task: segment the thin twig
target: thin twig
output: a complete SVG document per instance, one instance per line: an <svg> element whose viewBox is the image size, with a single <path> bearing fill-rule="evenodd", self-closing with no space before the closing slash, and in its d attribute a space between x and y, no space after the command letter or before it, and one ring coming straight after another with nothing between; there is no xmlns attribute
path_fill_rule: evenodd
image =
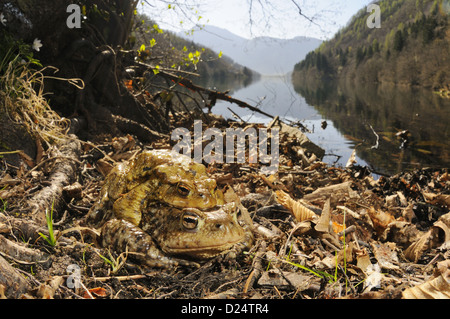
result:
<svg viewBox="0 0 450 319"><path fill-rule="evenodd" d="M376 137L376 144L371 147L371 149L378 149L379 145L379 136L375 131L371 125L369 123L369 126Z"/></svg>
<svg viewBox="0 0 450 319"><path fill-rule="evenodd" d="M248 123L244 120L236 113L231 109L228 107L227 108L233 115L234 116L238 119L245 124L246 124Z"/></svg>
<svg viewBox="0 0 450 319"><path fill-rule="evenodd" d="M137 274L139 275L123 276L115 276L97 277L94 279L97 281L103 282L108 281L114 279L120 281L136 280L143 279L147 278L149 276L146 274Z"/></svg>

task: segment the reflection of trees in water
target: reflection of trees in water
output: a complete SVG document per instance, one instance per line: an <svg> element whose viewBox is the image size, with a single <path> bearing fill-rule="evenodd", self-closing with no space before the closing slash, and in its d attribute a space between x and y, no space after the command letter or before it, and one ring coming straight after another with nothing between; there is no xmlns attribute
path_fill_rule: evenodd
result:
<svg viewBox="0 0 450 319"><path fill-rule="evenodd" d="M203 76L195 79L195 83L201 86L206 87L211 87L215 88L219 91L223 92L228 90L235 91L248 86L255 81L259 80L260 76L259 74L252 74L251 76L245 75L235 75L227 73L222 70L219 72L214 74L214 76L210 77Z"/></svg>
<svg viewBox="0 0 450 319"><path fill-rule="evenodd" d="M391 86L362 86L346 85L342 83L328 82L316 87L310 86L300 86L294 82L295 90L299 93L325 117L331 119L338 130L349 138L364 141L357 151L359 157L372 164L376 170L391 174L407 169L429 166L449 167L450 149L449 135L450 125L447 120L450 114L450 100L445 100L430 92L423 90L403 89ZM402 130L410 131L406 148L400 149L401 142L395 134ZM376 137L370 128L369 123L380 136L380 144L378 149L371 148L375 143Z"/></svg>

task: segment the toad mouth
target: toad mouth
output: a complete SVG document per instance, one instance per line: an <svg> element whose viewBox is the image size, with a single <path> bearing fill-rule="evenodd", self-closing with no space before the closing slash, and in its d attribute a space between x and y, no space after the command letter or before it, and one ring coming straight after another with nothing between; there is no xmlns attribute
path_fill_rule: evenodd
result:
<svg viewBox="0 0 450 319"><path fill-rule="evenodd" d="M175 254L179 254L200 253L210 251L222 251L235 245L241 242L242 242L243 238L236 239L238 240L222 243L222 244L203 246L191 247L187 247L175 248L167 247L165 250L170 253Z"/></svg>

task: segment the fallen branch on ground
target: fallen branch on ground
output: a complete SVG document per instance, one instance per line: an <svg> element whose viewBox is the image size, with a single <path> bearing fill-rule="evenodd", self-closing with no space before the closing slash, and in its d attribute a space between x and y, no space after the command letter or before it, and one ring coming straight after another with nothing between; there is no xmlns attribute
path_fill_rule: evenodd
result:
<svg viewBox="0 0 450 319"><path fill-rule="evenodd" d="M243 108L247 108L252 111L257 112L270 118L274 118L274 116L267 113L243 101L236 99L232 97L226 93L208 89L195 84L190 80L186 78L179 76L173 74L163 70L159 69L157 74L179 85L187 88L193 91L200 93L204 93L208 94L208 97L211 102L211 107L214 105L216 100L221 100L233 103ZM150 65L140 62L137 64L142 67L147 69L156 70L155 68Z"/></svg>
<svg viewBox="0 0 450 319"><path fill-rule="evenodd" d="M77 170L77 163L74 161L79 159L81 146L77 139L68 139L58 143L60 144L55 149L58 154L56 156L64 158L71 158L75 160L55 160L55 165L49 179L49 186L45 187L41 190L29 201L30 205L30 208L34 218L40 222L45 223L45 210L52 206L53 201L55 202L55 206L58 207L63 193L63 188L71 183L75 178Z"/></svg>

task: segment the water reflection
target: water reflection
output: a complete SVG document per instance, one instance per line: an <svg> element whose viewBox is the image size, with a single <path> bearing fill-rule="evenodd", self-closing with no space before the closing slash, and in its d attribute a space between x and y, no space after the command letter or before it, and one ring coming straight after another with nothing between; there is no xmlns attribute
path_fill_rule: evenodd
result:
<svg viewBox="0 0 450 319"><path fill-rule="evenodd" d="M380 172L390 174L419 167L449 167L450 144L449 140L450 118L450 100L441 98L437 95L425 90L403 89L391 86L356 86L341 84L326 83L317 88L294 86L296 91L306 98L307 103L314 106L322 116L332 119L335 127L347 137L361 144L357 149L357 154ZM379 145L375 144L379 138Z"/></svg>
<svg viewBox="0 0 450 319"><path fill-rule="evenodd" d="M252 77L232 76L234 75L228 76L224 76L226 75L221 76L207 77L201 77L193 79L195 83L199 85L204 87L222 92L229 90L231 94L256 82L260 80L260 74L253 74Z"/></svg>
<svg viewBox="0 0 450 319"><path fill-rule="evenodd" d="M263 76L246 87L232 90L230 94L235 98L239 99L259 108L265 112L275 116L277 115L283 118L294 121L309 119L321 119L320 114L305 102L305 99L295 92L289 76ZM273 119L259 114L226 102L217 103L216 107L213 109L214 113L220 114L228 118L233 116L232 112L227 108L230 108L243 119L249 122L267 123Z"/></svg>
<svg viewBox="0 0 450 319"><path fill-rule="evenodd" d="M230 93L233 97L244 101L254 106L258 106L261 110L274 116L279 116L286 121L296 122L300 122L312 132L306 134L316 144L323 148L326 154L324 161L330 164L344 166L352 153L355 143L352 139L347 138L341 134L330 119L322 115L313 107L299 94L295 91L291 81L291 76L283 76L263 77L246 87L235 90ZM212 111L227 118L233 118L233 113L235 113L246 122L267 123L273 119L223 101L218 102ZM362 165L368 164L362 159L357 157L358 163ZM322 125L322 121L327 121L327 127L323 130Z"/></svg>

